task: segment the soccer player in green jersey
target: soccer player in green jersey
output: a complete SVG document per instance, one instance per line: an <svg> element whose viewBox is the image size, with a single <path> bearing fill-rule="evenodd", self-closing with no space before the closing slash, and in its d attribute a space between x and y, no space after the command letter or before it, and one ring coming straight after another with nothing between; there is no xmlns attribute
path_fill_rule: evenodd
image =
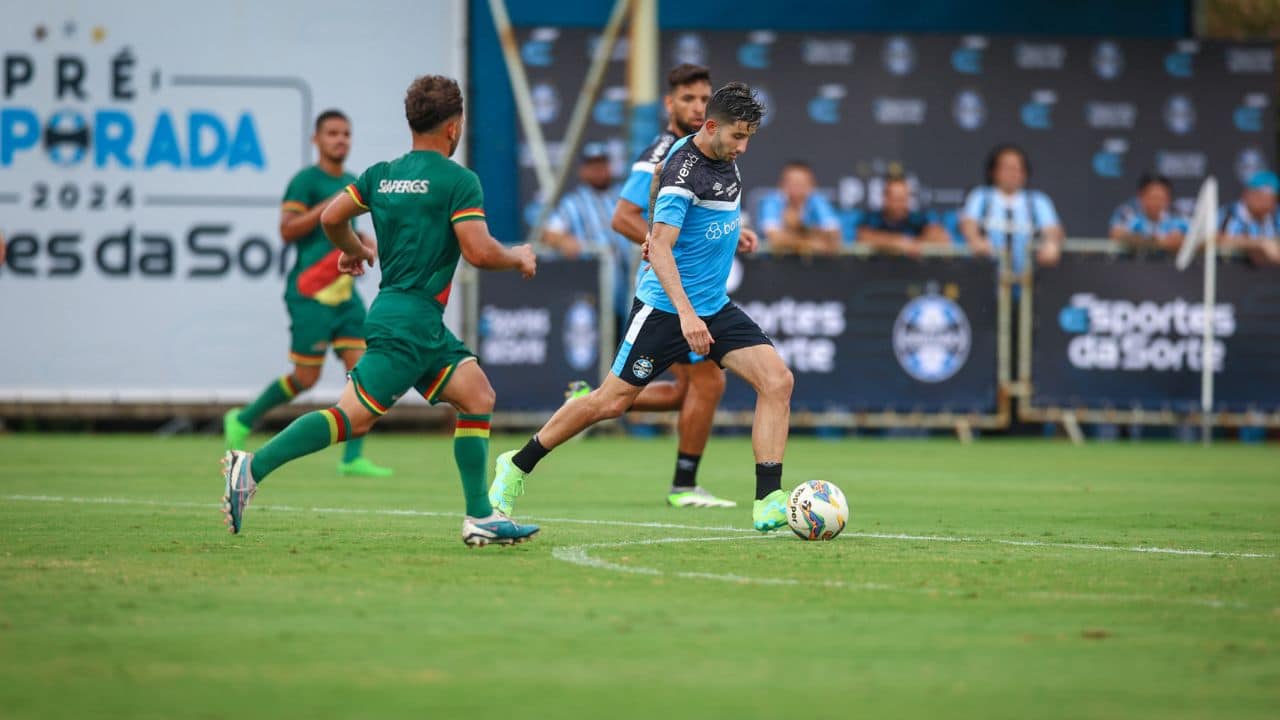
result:
<svg viewBox="0 0 1280 720"><path fill-rule="evenodd" d="M339 110L328 110L317 116L313 141L320 157L317 163L296 173L286 189L281 210L280 231L284 243L293 243L297 253L295 264L288 275L284 297L290 320L292 373L273 379L251 404L229 410L223 418L225 444L228 450L243 450L253 424L272 408L286 403L314 385L320 377L326 351L330 346L350 372L365 351L364 321L367 313L351 277L337 271L337 258L340 252L331 244L320 227L320 214L331 199L356 178L343 169L350 148L351 126L347 117ZM353 438L345 447L338 471L345 476L384 477L392 475L392 470L379 466L362 456L363 438Z"/></svg>
<svg viewBox="0 0 1280 720"><path fill-rule="evenodd" d="M459 257L484 270L518 270L526 278L534 276L537 261L529 245L506 248L490 236L483 208L483 195L477 175L449 159L461 138L463 99L456 81L431 74L414 80L405 97L405 112L412 134L412 151L396 159L371 166L326 207L320 219L325 233L341 253L336 266L344 273L357 276L378 258L383 263L380 290L365 321L368 349L352 371L338 405L301 416L255 454L232 450L224 455L224 511L230 532L239 533L247 506L265 477L283 464L336 443L363 436L400 396L412 389L433 403L447 402L458 410L453 451L467 503L461 538L469 546L518 543L533 537L538 526L516 524L489 504L486 488L489 426L496 395L472 352L444 326L443 314ZM356 235L351 220L370 212L378 239L377 245Z"/></svg>

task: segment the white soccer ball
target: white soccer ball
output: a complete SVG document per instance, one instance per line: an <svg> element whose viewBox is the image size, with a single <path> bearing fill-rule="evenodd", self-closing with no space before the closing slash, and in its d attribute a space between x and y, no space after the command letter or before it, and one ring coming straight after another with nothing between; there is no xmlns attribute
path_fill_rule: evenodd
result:
<svg viewBox="0 0 1280 720"><path fill-rule="evenodd" d="M836 537L844 528L848 519L850 508L843 492L832 483L819 480L810 480L798 486L790 493L787 504L788 523L795 534L805 540L830 540Z"/></svg>

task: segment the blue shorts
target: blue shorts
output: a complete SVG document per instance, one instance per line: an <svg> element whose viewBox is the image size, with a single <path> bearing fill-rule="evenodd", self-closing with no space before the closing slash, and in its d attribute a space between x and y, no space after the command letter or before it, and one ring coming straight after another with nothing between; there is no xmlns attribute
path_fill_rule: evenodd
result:
<svg viewBox="0 0 1280 720"><path fill-rule="evenodd" d="M630 384L643 387L676 362L697 362L704 358L692 351L682 333L678 316L655 308L635 299L626 332L611 369L612 373ZM723 357L733 350L760 345L772 345L770 340L756 323L731 301L714 314L702 317L713 339L707 358L722 366Z"/></svg>

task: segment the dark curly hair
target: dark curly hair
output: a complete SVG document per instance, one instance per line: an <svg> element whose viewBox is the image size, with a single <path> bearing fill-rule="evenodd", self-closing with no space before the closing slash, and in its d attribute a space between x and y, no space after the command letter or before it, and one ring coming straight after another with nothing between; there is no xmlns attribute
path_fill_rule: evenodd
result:
<svg viewBox="0 0 1280 720"><path fill-rule="evenodd" d="M463 109L463 100L461 91L456 81L447 77L436 75L425 75L415 79L408 88L405 98L405 112L408 123L413 132L419 134L429 133L437 128L444 122L462 113Z"/></svg>
<svg viewBox="0 0 1280 720"><path fill-rule="evenodd" d="M687 63L676 66L670 71L667 77L668 87L668 94L673 94L678 87L699 82L705 82L710 83L710 70L705 66Z"/></svg>
<svg viewBox="0 0 1280 720"><path fill-rule="evenodd" d="M745 122L752 128L758 127L765 114L766 110L759 101L757 95L747 84L740 82L731 82L715 92L707 108L707 117L722 123L736 124L738 122Z"/></svg>

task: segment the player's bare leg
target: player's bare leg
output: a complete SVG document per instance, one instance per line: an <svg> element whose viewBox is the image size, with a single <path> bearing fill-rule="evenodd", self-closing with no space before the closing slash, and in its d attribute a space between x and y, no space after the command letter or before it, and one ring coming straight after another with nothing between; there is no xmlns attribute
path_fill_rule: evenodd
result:
<svg viewBox="0 0 1280 720"><path fill-rule="evenodd" d="M772 345L757 345L730 351L723 359L724 366L739 375L756 390L757 398L752 434L752 441L756 464L756 499L753 510L753 521L757 530L769 531L786 525L785 496L781 488L782 462L789 431L790 403L794 377Z"/></svg>
<svg viewBox="0 0 1280 720"><path fill-rule="evenodd" d="M346 476L383 478L393 476L393 470L376 464L363 455L364 437L353 437L344 446L342 459L338 467L339 474ZM356 365L364 353L364 348L347 348L339 351L340 358L349 373Z"/></svg>
<svg viewBox="0 0 1280 720"><path fill-rule="evenodd" d="M632 405L641 388L628 383L610 373L599 387L585 395L571 399L559 408L553 416L520 451L505 452L497 459L495 477L489 491L489 499L495 508L508 515L513 512L515 499L523 493L523 485L526 474L532 471L534 465L550 451L595 423L620 416Z"/></svg>

